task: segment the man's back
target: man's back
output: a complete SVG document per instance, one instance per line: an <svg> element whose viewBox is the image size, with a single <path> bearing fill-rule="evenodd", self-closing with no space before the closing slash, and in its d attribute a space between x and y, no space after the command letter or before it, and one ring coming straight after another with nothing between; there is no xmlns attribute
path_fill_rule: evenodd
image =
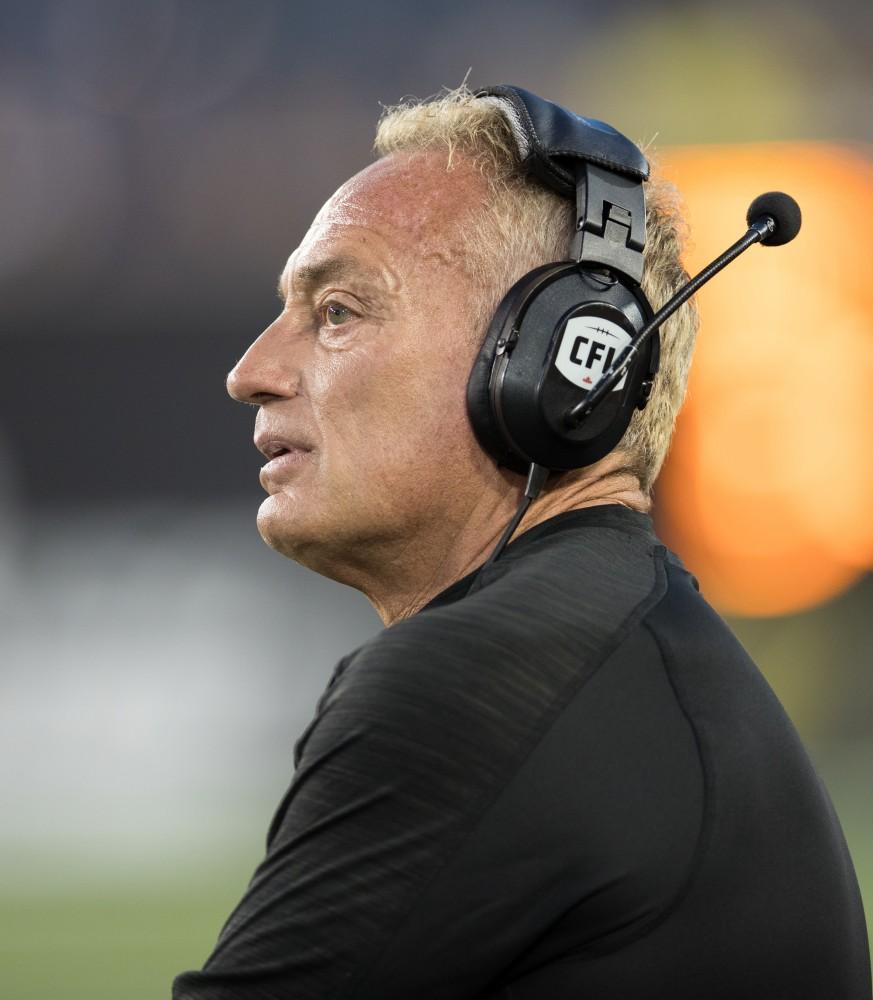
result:
<svg viewBox="0 0 873 1000"><path fill-rule="evenodd" d="M648 518L614 505L567 512L525 533L484 576L458 581L415 616L390 627L340 664L295 752L296 777L271 826L268 854L204 970L177 979L176 998L485 998L504 1000L622 997L869 998L869 958L857 884L838 822L789 720L754 665L697 592L690 577L652 535Z"/></svg>

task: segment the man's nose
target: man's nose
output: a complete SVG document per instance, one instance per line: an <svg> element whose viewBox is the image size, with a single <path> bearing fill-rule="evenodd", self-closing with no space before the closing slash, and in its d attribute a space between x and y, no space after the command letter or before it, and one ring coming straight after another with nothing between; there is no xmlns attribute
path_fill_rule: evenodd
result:
<svg viewBox="0 0 873 1000"><path fill-rule="evenodd" d="M227 376L226 387L231 397L238 401L260 406L274 399L289 398L297 394L300 380L300 367L299 346L292 343L301 339L292 332L280 315L251 345Z"/></svg>

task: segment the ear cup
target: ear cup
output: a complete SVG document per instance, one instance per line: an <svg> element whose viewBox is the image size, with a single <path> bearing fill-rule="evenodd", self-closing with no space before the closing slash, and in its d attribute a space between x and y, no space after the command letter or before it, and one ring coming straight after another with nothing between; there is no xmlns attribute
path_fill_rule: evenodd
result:
<svg viewBox="0 0 873 1000"><path fill-rule="evenodd" d="M653 336L615 391L578 427L565 426L565 413L583 398L652 314L652 309L637 285L628 279L583 267L573 262L560 262L535 269L520 279L501 301L471 372L467 394L468 412L479 443L499 464L524 474L532 463L559 471L589 465L609 452L621 439L637 406L646 399L646 385L657 371L658 339Z"/></svg>
<svg viewBox="0 0 873 1000"><path fill-rule="evenodd" d="M497 307L471 371L467 387L467 411L475 434L483 449L497 461L498 465L508 465L512 448L505 439L494 411L490 396L490 383L496 356L498 341L502 338L509 343L512 336L512 331L519 320L532 293L542 281L557 269L566 270L569 265L565 261L557 264L546 264L526 273L509 289Z"/></svg>

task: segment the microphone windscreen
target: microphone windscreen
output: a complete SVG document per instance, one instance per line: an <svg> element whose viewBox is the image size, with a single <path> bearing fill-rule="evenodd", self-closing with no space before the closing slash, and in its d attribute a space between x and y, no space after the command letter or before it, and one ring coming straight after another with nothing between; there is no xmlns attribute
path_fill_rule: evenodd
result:
<svg viewBox="0 0 873 1000"><path fill-rule="evenodd" d="M746 218L749 225L762 216L770 216L775 221L775 231L769 236L761 240L762 244L770 246L782 245L794 239L801 227L801 211L797 202L790 196L781 192L768 192L758 196L749 207Z"/></svg>

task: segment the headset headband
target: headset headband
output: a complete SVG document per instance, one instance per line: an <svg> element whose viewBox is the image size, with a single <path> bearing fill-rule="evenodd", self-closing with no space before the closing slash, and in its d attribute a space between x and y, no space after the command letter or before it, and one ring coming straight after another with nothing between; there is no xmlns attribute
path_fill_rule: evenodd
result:
<svg viewBox="0 0 873 1000"><path fill-rule="evenodd" d="M499 85L477 90L476 97L500 107L515 138L523 168L543 184L563 197L577 198L577 235L571 249L572 257L587 264L602 265L623 274L638 284L642 276L645 235L645 204L642 183L649 175L649 164L637 146L608 124L580 116L518 87Z"/></svg>

